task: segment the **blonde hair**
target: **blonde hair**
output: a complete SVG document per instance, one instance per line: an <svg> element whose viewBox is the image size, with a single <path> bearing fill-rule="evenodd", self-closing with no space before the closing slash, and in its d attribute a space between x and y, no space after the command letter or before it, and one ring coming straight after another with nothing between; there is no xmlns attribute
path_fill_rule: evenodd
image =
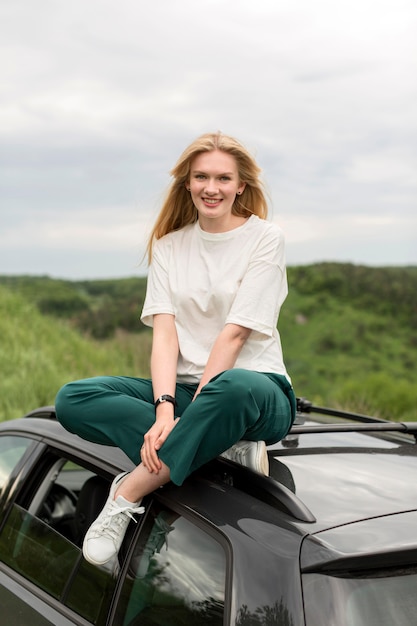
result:
<svg viewBox="0 0 417 626"><path fill-rule="evenodd" d="M150 264L152 257L152 249L154 241L173 231L178 230L187 225L197 221L198 215L190 195L186 188L186 184L189 180L191 165L196 156L202 153L217 150L227 153L234 157L236 161L240 182L246 184L242 194L236 197L232 210L233 214L242 217L248 217L253 214L263 219L267 219L268 205L260 178L261 170L247 149L234 138L218 132L205 134L199 137L186 148L170 173L174 179L171 184L160 212L150 235L147 247L148 259Z"/></svg>

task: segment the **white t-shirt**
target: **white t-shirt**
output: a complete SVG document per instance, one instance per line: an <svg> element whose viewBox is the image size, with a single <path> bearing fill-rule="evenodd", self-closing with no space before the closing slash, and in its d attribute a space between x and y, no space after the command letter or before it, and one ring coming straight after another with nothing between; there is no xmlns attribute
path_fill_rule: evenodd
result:
<svg viewBox="0 0 417 626"><path fill-rule="evenodd" d="M283 359L280 337L276 327L280 308L288 293L283 233L278 226L252 215L242 226L224 233L209 233L201 229L198 222L168 234L154 243L152 262L149 271L146 296L141 318L144 325L153 326L153 315L163 313L172 314L175 318L180 350L177 372L177 382L198 383L201 378L213 344L226 323L233 323L252 329L235 363L236 368L287 375Z"/></svg>

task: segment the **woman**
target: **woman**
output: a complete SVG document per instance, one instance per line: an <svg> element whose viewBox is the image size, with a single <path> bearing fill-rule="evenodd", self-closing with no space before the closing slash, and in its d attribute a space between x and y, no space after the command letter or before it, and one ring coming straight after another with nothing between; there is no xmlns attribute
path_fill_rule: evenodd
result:
<svg viewBox="0 0 417 626"><path fill-rule="evenodd" d="M91 441L121 447L137 466L131 473L119 475L114 481L105 507L86 535L83 547L85 559L96 564L104 564L117 554L132 514L145 511L140 505L143 497L170 480L179 485L197 468L220 454L268 474L267 446L285 437L292 424L295 413L295 397L284 365L280 340L276 327L280 307L287 294L283 235L279 227L266 221L267 205L259 178L260 169L245 148L233 138L218 133L202 135L185 150L172 172L173 181L149 240L148 250L150 263L147 291L141 319L145 324L154 327L151 360L151 380L122 377L101 377L70 383L61 389L56 400L57 417L67 429Z"/></svg>

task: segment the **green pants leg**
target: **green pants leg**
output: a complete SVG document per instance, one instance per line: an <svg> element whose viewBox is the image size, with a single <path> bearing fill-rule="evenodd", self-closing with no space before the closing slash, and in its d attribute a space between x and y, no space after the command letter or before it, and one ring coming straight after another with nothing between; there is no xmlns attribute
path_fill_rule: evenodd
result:
<svg viewBox="0 0 417 626"><path fill-rule="evenodd" d="M283 376L233 369L216 376L204 387L196 400L191 402L197 385L178 384L176 391L179 421L165 442L159 453L160 458L170 469L171 481L180 485L190 473L225 450L240 439L261 440L271 443L278 441L288 432L295 414L295 396L289 383ZM154 422L155 414L153 403L152 383L148 380L124 377L98 377L68 384L59 391L56 401L57 417L68 430L94 442L120 447L136 465L140 462L140 450L144 435Z"/></svg>
<svg viewBox="0 0 417 626"><path fill-rule="evenodd" d="M295 396L289 383L284 377L272 374L266 374L240 369L233 369L222 373L214 378L204 387L195 401L187 407L176 426L170 434L159 453L160 458L170 469L171 480L177 484L181 484L187 475L222 452L242 438L255 441L264 440L269 444L276 442L286 435L292 424L295 414Z"/></svg>
<svg viewBox="0 0 417 626"><path fill-rule="evenodd" d="M150 429L155 420L154 398L151 380L119 376L102 376L72 382L67 384L59 390L55 402L57 418L67 430L85 439L100 444L120 447L136 465L140 463L140 451L145 433ZM192 401L197 385L182 385L175 391L180 415Z"/></svg>

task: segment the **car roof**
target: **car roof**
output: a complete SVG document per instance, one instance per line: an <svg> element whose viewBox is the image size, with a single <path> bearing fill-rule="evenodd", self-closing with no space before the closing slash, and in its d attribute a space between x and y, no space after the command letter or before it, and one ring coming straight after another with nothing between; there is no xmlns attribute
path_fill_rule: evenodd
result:
<svg viewBox="0 0 417 626"><path fill-rule="evenodd" d="M417 468L416 423L395 423L368 416L314 406L307 401L299 398L296 422L288 437L273 446L269 452L271 457L271 474L285 475L290 487L312 512L318 522L314 531L352 523L371 518L405 512L417 508L417 489L414 478Z"/></svg>
<svg viewBox="0 0 417 626"><path fill-rule="evenodd" d="M336 527L383 516L398 514L417 509L417 489L414 478L417 468L416 423L397 424L369 417L315 407L306 401L299 402L296 422L288 436L280 442L268 447L270 462L270 477L265 477L235 463L219 457L196 472L215 482L224 482L285 513L302 534L312 534ZM55 420L54 407L43 407L32 412L24 418L1 423L0 430L22 434L26 433L67 450L94 460L95 465L109 474L132 469L133 464L122 451L116 448L89 443L69 433Z"/></svg>
<svg viewBox="0 0 417 626"><path fill-rule="evenodd" d="M287 484L314 514L319 528L328 528L374 517L407 511L417 506L417 488L414 478L417 474L417 450L414 438L388 434L384 432L305 432L297 436L297 441L291 440L291 448L285 439L272 448L271 474L279 479L284 473ZM315 423L308 420L305 430Z"/></svg>

